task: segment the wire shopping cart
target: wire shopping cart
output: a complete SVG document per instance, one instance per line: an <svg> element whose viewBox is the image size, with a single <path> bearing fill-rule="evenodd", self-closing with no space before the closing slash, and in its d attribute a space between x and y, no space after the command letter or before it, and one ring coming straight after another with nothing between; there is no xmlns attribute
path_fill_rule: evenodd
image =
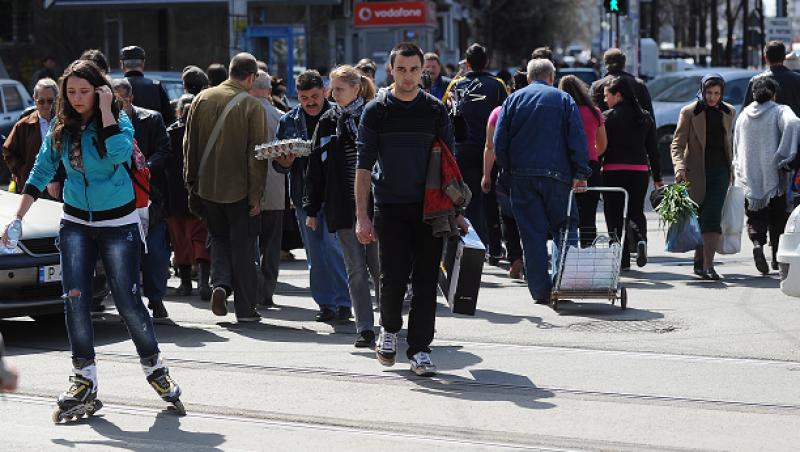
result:
<svg viewBox="0 0 800 452"><path fill-rule="evenodd" d="M554 256L556 264L554 281L550 303L553 310L558 310L559 300L574 299L607 299L613 304L619 299L622 310L627 308L627 290L619 285L621 260L626 237L625 227L619 238L610 230L605 233L598 231L582 231L579 227L572 228L570 214L576 194L574 188L570 193L567 209L568 217L566 226L558 238L560 246ZM626 190L616 187L587 187L587 191L610 193L620 193L624 195L623 224L627 223L628 209L628 194ZM596 235L589 244L586 239L586 235Z"/></svg>

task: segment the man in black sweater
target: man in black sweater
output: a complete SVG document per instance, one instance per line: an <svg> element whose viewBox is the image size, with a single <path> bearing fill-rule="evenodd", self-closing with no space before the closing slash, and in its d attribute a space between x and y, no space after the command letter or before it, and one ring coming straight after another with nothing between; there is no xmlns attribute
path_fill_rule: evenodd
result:
<svg viewBox="0 0 800 452"><path fill-rule="evenodd" d="M434 237L431 226L423 221L425 182L432 143L437 137L445 141L452 150L454 140L452 126L442 103L420 90L424 52L414 43L400 43L390 53L390 70L395 82L389 90L367 105L363 113L357 140L358 156L356 180L356 232L361 243L366 244L379 240L379 259L382 272L380 294L380 304L382 328L376 351L380 363L388 367L395 363L398 333L402 327L403 300L407 282L411 278L414 295L409 316L407 356L411 363L411 370L422 376L430 376L436 372L429 355L434 332L436 304L436 286L443 245L441 238ZM375 200L374 229L368 213L368 201L371 186ZM457 216L459 227L465 231L466 224L462 216Z"/></svg>
<svg viewBox="0 0 800 452"><path fill-rule="evenodd" d="M650 94L645 83L640 79L629 73L624 70L626 66L626 55L620 50L616 48L610 48L605 52L603 57L605 66L607 71L603 78L592 83L590 91L593 102L601 111L605 111L609 108L604 99L604 88L610 79L617 77L621 77L627 80L633 88L636 99L641 107L648 112L654 118L654 111Z"/></svg>
<svg viewBox="0 0 800 452"><path fill-rule="evenodd" d="M770 76L778 83L779 87L776 97L776 102L790 107L797 116L800 116L800 75L786 67L784 64L786 53L786 48L783 42L779 41L771 41L764 47L764 57L770 68L762 73L757 75L751 79L748 85L742 109L749 105L753 102L753 80L757 77L766 76Z"/></svg>

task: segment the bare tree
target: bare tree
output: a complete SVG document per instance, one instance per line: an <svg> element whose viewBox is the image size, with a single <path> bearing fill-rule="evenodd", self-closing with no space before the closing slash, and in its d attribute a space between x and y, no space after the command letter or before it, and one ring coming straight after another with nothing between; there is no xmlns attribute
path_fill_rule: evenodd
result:
<svg viewBox="0 0 800 452"><path fill-rule="evenodd" d="M727 30L725 54L725 66L733 66L733 54L734 40L733 38L737 19L743 8L743 2L747 0L738 0L738 6L734 6L734 0L726 0L725 14ZM746 25L742 27L745 29Z"/></svg>

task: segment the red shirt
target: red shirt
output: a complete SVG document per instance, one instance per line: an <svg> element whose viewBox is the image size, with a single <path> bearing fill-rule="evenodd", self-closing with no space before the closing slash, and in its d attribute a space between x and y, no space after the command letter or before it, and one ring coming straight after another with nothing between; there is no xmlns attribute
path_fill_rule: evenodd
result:
<svg viewBox="0 0 800 452"><path fill-rule="evenodd" d="M605 123L604 118L600 110L595 107L579 106L579 112L588 144L588 153L590 161L598 161L598 154L596 146L596 142L597 130ZM596 114L593 115L592 108L594 108Z"/></svg>

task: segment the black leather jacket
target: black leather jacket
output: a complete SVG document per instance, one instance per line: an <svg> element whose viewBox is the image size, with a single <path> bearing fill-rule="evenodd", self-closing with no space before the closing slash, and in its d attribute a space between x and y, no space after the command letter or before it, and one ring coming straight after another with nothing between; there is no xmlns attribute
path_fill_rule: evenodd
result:
<svg viewBox="0 0 800 452"><path fill-rule="evenodd" d="M633 75L624 71L610 71L602 78L592 83L590 91L592 99L595 104L601 111L605 111L609 109L604 99L604 87L609 78L614 77L621 77L629 81L634 90L636 96L640 106L654 117L654 110L650 94L644 81Z"/></svg>
<svg viewBox="0 0 800 452"><path fill-rule="evenodd" d="M143 72L135 71L128 71L123 76L131 83L134 98L133 102L136 106L156 111L162 114L164 124L172 124L175 120L175 115L168 96L165 89L159 81L153 80L144 76Z"/></svg>
<svg viewBox="0 0 800 452"><path fill-rule="evenodd" d="M169 212L169 206L165 204L168 197L168 187L166 174L167 164L171 158L170 151L170 139L163 121L161 114L155 111L133 106L134 112L132 120L135 138L138 146L147 160L147 164L151 173L150 177L151 187L155 186L156 190L151 190L151 200L158 203Z"/></svg>
<svg viewBox="0 0 800 452"><path fill-rule="evenodd" d="M753 92L752 87L754 78L761 76L770 76L779 84L779 89L775 99L777 103L789 106L797 116L800 116L800 74L793 71L782 65L774 65L768 70L752 78L748 84L742 110L753 102Z"/></svg>

